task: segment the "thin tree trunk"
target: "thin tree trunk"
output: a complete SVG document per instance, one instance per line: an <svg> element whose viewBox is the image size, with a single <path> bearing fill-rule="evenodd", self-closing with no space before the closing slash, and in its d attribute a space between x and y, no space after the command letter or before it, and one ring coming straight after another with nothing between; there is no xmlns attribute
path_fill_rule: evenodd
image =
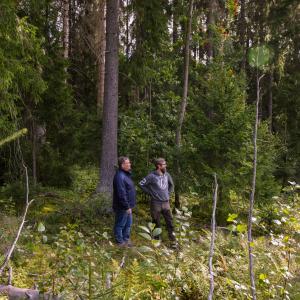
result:
<svg viewBox="0 0 300 300"><path fill-rule="evenodd" d="M117 138L118 116L118 24L118 20L119 0L108 0L107 3L106 30L106 45L105 68L105 75L104 98L103 108L102 129L102 140L100 170L100 181L97 187L96 191L111 194L112 192L112 182L114 174L114 169L117 159Z"/></svg>
<svg viewBox="0 0 300 300"><path fill-rule="evenodd" d="M126 57L128 61L129 57L129 52L130 48L129 43L129 23L130 15L128 7L129 3L129 2L130 1L126 0Z"/></svg>
<svg viewBox="0 0 300 300"><path fill-rule="evenodd" d="M240 3L241 7L240 11L239 30L239 38L240 44L242 48L242 53L243 53L241 69L245 72L246 64L246 58L247 60L246 53L246 27L245 8L245 0L241 0Z"/></svg>
<svg viewBox="0 0 300 300"><path fill-rule="evenodd" d="M212 232L211 236L211 240L209 258L209 264L210 284L210 290L208 298L208 300L212 300L213 298L214 284L213 264L214 247L215 241L216 219L216 211L217 201L218 187L217 176L218 175L214 174L214 180L215 184L213 200L213 207L211 225L211 232Z"/></svg>
<svg viewBox="0 0 300 300"><path fill-rule="evenodd" d="M172 23L172 36L173 44L175 44L177 42L178 38L178 17L177 12L178 0L173 0L173 6Z"/></svg>
<svg viewBox="0 0 300 300"><path fill-rule="evenodd" d="M69 9L70 7L69 0L63 0L63 44L64 58L67 59L69 58L69 21L70 23L69 16Z"/></svg>
<svg viewBox="0 0 300 300"><path fill-rule="evenodd" d="M99 17L99 21L97 35L97 39L96 44L99 45L98 62L98 72L97 93L97 111L98 115L100 115L102 111L104 94L104 89L105 67L105 49L106 45L105 36L105 0L100 0Z"/></svg>
<svg viewBox="0 0 300 300"><path fill-rule="evenodd" d="M34 187L36 187L37 181L37 130L35 120L32 120L32 169L33 183Z"/></svg>
<svg viewBox="0 0 300 300"><path fill-rule="evenodd" d="M175 171L175 207L178 208L180 207L180 198L179 194L180 188L180 164L179 162L180 158L181 138L181 134L187 102L188 85L189 71L190 45L191 31L192 20L193 4L193 0L190 0L189 5L187 30L186 31L185 51L184 56L184 72L183 89L183 93L181 102L180 107L178 119L178 126L176 132L175 142L176 148Z"/></svg>
<svg viewBox="0 0 300 300"><path fill-rule="evenodd" d="M207 25L208 43L207 51L208 61L211 61L214 55L214 46L213 48L214 41L213 43L214 35L215 18L216 10L216 0L209 0L208 10Z"/></svg>
<svg viewBox="0 0 300 300"><path fill-rule="evenodd" d="M269 132L272 133L273 131L273 69L271 69L269 77L269 94L268 109L269 127Z"/></svg>
<svg viewBox="0 0 300 300"><path fill-rule="evenodd" d="M260 91L260 82L264 75L258 77L257 73L257 84L256 107L256 116L253 137L254 152L253 159L253 168L252 187L249 204L248 223L248 242L249 264L249 271L251 287L252 300L256 300L255 275L254 272L254 262L252 250L252 245L253 241L252 236L252 221L254 204L256 184L257 157L257 136L259 120L259 113Z"/></svg>

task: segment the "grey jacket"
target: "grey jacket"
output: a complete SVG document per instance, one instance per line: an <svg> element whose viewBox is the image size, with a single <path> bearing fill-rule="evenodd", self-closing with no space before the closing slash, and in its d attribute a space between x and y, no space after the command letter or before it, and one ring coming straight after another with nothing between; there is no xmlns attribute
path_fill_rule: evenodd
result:
<svg viewBox="0 0 300 300"><path fill-rule="evenodd" d="M164 202L165 201L169 201L171 191L172 193L174 189L174 184L171 175L167 172L162 175L161 175L156 171L152 171L154 172L149 173L145 178L140 181L139 185L144 192L150 195L151 199L152 200Z"/></svg>

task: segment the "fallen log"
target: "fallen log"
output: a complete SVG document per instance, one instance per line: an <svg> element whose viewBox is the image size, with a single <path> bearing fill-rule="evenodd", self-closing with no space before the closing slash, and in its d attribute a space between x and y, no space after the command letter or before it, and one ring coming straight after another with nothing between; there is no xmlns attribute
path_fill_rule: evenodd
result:
<svg viewBox="0 0 300 300"><path fill-rule="evenodd" d="M7 296L9 300L22 300L26 299L35 300L58 300L62 299L61 297L57 295L53 295L50 293L40 293L38 290L32 289L21 288L15 287L11 285L0 285L0 296Z"/></svg>

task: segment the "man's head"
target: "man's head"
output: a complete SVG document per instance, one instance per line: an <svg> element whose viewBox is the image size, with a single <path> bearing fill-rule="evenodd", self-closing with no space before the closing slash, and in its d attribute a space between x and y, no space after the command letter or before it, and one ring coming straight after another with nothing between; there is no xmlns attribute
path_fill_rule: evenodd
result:
<svg viewBox="0 0 300 300"><path fill-rule="evenodd" d="M128 172L129 171L131 170L131 163L128 157L122 156L118 158L118 163L119 169L121 169Z"/></svg>
<svg viewBox="0 0 300 300"><path fill-rule="evenodd" d="M166 166L167 166L166 162L164 158L158 158L154 160L154 164L156 168L156 170L161 171L163 173L167 172L166 171Z"/></svg>

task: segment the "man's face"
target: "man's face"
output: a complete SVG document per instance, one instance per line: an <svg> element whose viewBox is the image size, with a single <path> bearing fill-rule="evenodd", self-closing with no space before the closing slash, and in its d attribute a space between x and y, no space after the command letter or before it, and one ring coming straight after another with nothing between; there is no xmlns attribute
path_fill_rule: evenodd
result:
<svg viewBox="0 0 300 300"><path fill-rule="evenodd" d="M166 171L166 169L167 165L165 161L163 162L162 163L158 165L159 170L163 173L167 172Z"/></svg>
<svg viewBox="0 0 300 300"><path fill-rule="evenodd" d="M123 170L128 172L129 171L131 170L131 164L130 160L126 159L128 160L125 160L122 164L122 168Z"/></svg>

